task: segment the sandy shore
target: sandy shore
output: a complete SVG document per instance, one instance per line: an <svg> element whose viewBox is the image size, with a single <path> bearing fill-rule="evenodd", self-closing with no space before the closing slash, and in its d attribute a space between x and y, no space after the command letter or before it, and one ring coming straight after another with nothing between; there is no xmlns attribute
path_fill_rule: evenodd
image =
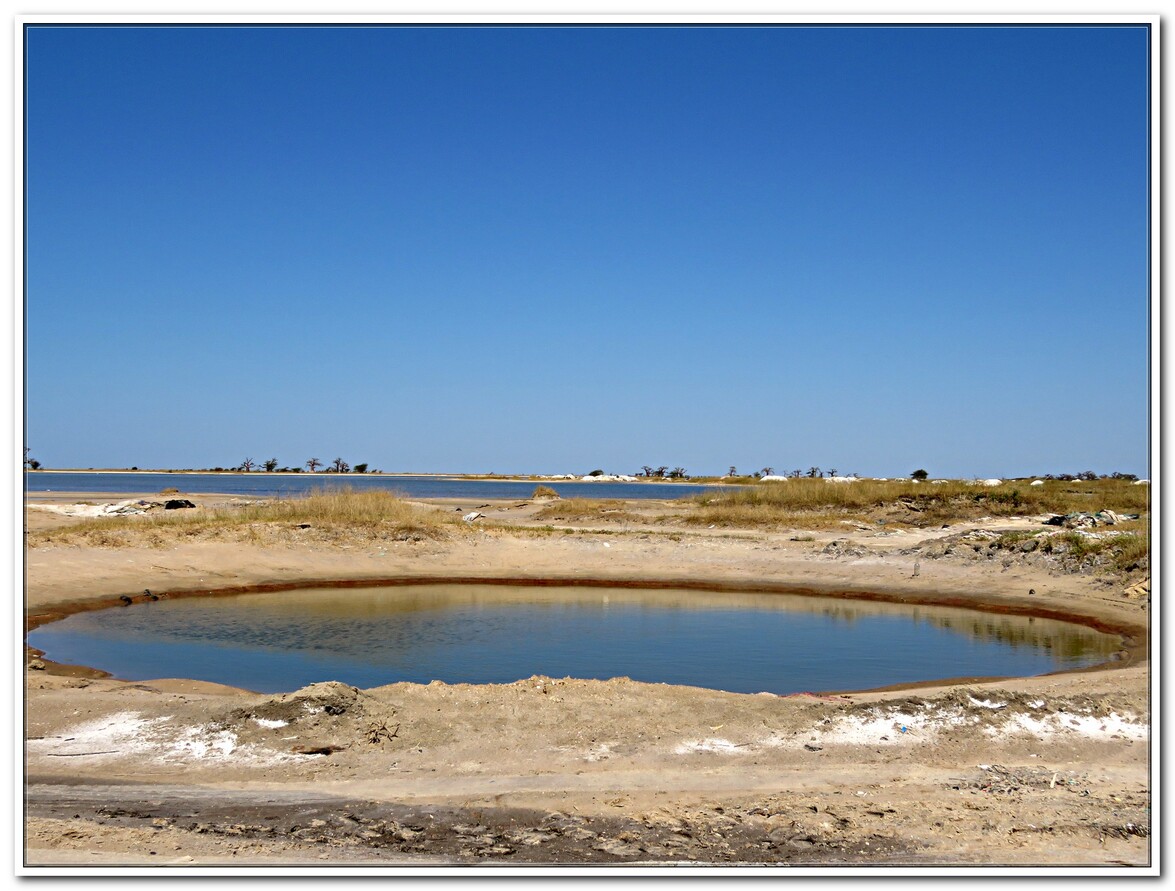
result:
<svg viewBox="0 0 1175 891"><path fill-rule="evenodd" d="M686 584L975 605L1006 611L1070 616L1124 635L1122 659L1097 671L823 697L747 695L633 682L534 678L503 686L397 684L366 691L328 682L287 695L267 696L181 679L126 683L52 663L26 671L26 865L268 865L585 864L993 865L1139 867L1151 865L1148 604L1095 576L1068 575L1026 563L921 558L902 551L962 528L883 535L850 528L807 536L643 527L639 519L609 530L532 535L533 502L483 504L488 525L449 539L393 542L379 548L345 543L192 541L139 549L53 544L26 549L26 612L31 624L144 591L190 594L335 580L516 578ZM29 507L30 529L60 524L61 517ZM454 512L479 506L465 501L443 505Z"/></svg>

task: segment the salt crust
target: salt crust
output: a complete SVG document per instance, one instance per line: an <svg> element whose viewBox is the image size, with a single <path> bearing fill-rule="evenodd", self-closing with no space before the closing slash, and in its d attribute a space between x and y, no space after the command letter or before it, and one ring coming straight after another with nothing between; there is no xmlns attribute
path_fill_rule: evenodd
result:
<svg viewBox="0 0 1175 891"><path fill-rule="evenodd" d="M862 714L833 718L813 726L808 730L785 736L777 733L744 744L736 744L724 739L697 739L684 741L674 748L676 754L710 753L723 754L745 754L757 748L808 748L813 750L827 746L899 746L934 743L944 731L983 724L982 732L991 738L1031 736L1044 741L1069 734L1104 740L1116 738L1142 741L1148 738L1149 728L1133 714L1098 716L1061 711L1037 717L1025 714L994 716L1008 704L972 698L973 707L984 710L987 714L977 715L958 708L930 708L920 711L904 711L896 709L872 709Z"/></svg>
<svg viewBox="0 0 1175 891"><path fill-rule="evenodd" d="M83 757L98 760L110 760L131 756L140 759L153 757L161 761L217 761L263 765L303 760L308 756L278 752L251 744L241 745L233 731L209 725L199 725L187 727L171 725L171 716L148 719L135 712L118 712L99 719L83 723L64 731L60 736L27 741L27 750L30 755Z"/></svg>
<svg viewBox="0 0 1175 891"><path fill-rule="evenodd" d="M1043 740L1073 734L1096 740L1118 738L1140 741L1148 739L1149 729L1132 714L1100 716L1061 711L1039 716L1021 714L993 717L1005 704L971 698L973 705L989 713L977 716L957 708L928 708L917 712L895 709L871 709L861 714L835 717L789 737L776 733L763 738L741 743L714 737L681 741L673 750L680 755L707 753L727 755L746 754L758 748L792 748L859 745L880 746L932 744L943 731L986 723L980 730L989 737L1033 737ZM138 758L154 757L162 761L229 761L261 765L303 760L306 756L280 752L253 744L240 744L234 731L210 725L175 726L170 716L149 719L128 710L76 725L58 736L27 741L29 755L68 756L107 760L130 756ZM610 744L602 744L587 754L585 760L604 760L612 754ZM255 722L269 729L285 726L285 722L254 718Z"/></svg>

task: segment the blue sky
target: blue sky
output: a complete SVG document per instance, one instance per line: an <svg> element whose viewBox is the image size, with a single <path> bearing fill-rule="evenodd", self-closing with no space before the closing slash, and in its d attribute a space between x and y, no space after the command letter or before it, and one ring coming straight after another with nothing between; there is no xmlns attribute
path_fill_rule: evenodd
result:
<svg viewBox="0 0 1175 891"><path fill-rule="evenodd" d="M389 471L634 472L644 464L686 467L693 474L818 466L869 475L1000 476L1088 470L1148 473L1148 33L1145 27L472 27L228 28L31 26L26 33L26 436L33 455L49 467L211 467L275 457L284 465L337 457Z"/></svg>

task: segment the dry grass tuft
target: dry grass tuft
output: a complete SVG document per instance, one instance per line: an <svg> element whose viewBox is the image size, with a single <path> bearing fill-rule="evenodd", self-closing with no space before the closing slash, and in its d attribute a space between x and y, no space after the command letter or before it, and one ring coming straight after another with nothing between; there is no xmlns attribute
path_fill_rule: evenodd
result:
<svg viewBox="0 0 1175 891"><path fill-rule="evenodd" d="M541 520L559 520L567 522L616 521L635 521L641 519L638 515L628 510L623 500L610 500L575 498L562 500L558 503L545 506L535 514L535 518Z"/></svg>
<svg viewBox="0 0 1175 891"><path fill-rule="evenodd" d="M1128 533L1117 537L1111 541L1114 568L1120 572L1129 573L1137 570L1150 568L1149 557L1150 551L1149 536Z"/></svg>

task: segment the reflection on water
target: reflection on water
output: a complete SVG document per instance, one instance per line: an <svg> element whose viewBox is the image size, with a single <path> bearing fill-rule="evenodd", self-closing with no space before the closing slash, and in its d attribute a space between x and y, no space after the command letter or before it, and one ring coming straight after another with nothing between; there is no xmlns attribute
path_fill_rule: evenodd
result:
<svg viewBox="0 0 1175 891"><path fill-rule="evenodd" d="M1122 646L1119 638L1073 624L947 608L782 595L598 588L512 587L477 585L423 585L364 589L313 589L206 599L189 598L79 614L32 632L28 640L54 660L92 665L127 679L189 676L264 692L278 692L329 679L367 687L399 681L505 683L536 674L605 679L618 676L742 692L856 689L962 676L1024 676L1100 663Z"/></svg>

